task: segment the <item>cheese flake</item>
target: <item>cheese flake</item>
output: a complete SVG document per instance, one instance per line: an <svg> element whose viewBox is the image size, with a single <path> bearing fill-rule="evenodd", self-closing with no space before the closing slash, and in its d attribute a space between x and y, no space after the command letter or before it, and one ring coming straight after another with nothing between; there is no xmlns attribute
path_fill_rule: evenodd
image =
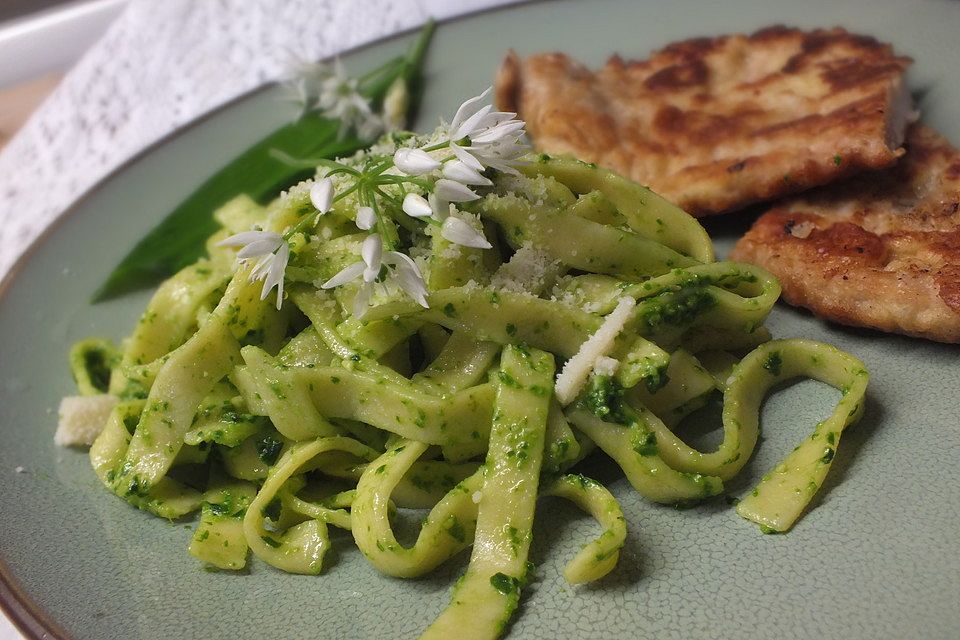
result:
<svg viewBox="0 0 960 640"><path fill-rule="evenodd" d="M576 398L600 358L606 356L612 348L617 337L621 332L630 318L637 301L630 297L623 297L619 301L615 309L605 317L604 321L594 334L583 343L576 354L568 360L556 381L555 394L561 405L568 405Z"/></svg>
<svg viewBox="0 0 960 640"><path fill-rule="evenodd" d="M59 408L59 420L57 430L54 437L55 443L62 446L90 446L103 429L111 412L119 400L115 396L104 394L88 396L72 396L63 398Z"/></svg>
<svg viewBox="0 0 960 640"><path fill-rule="evenodd" d="M594 361L593 373L599 376L605 376L609 377L614 375L619 368L620 362L613 358L606 356L601 356Z"/></svg>

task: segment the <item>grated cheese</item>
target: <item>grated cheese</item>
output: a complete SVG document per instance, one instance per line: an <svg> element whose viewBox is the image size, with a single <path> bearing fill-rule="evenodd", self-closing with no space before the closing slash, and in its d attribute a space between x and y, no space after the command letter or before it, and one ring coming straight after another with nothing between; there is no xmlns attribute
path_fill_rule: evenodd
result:
<svg viewBox="0 0 960 640"><path fill-rule="evenodd" d="M529 293L538 294L549 288L558 271L558 263L550 259L548 255L529 243L525 243L516 252L507 263L503 264L491 278L491 286L496 289L518 293Z"/></svg>
<svg viewBox="0 0 960 640"><path fill-rule="evenodd" d="M600 376L613 376L618 370L620 363L618 360L607 356L601 356L594 361L593 369L593 373Z"/></svg>
<svg viewBox="0 0 960 640"><path fill-rule="evenodd" d="M573 401L579 393L599 359L605 356L613 346L616 339L630 318L636 302L632 297L622 297L615 308L607 317L596 332L581 345L578 351L565 365L556 380L555 393L558 400L564 406Z"/></svg>
<svg viewBox="0 0 960 640"><path fill-rule="evenodd" d="M63 446L91 445L103 429L111 412L119 400L115 396L105 394L101 395L64 397L59 408L59 422L54 438L56 444Z"/></svg>

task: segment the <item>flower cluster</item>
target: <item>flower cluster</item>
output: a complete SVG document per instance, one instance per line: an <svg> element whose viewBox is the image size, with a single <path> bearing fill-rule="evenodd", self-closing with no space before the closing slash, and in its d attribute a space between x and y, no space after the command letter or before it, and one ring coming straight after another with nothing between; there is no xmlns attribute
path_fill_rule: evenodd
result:
<svg viewBox="0 0 960 640"><path fill-rule="evenodd" d="M523 140L525 124L514 113L498 112L482 102L489 90L463 103L449 124L442 123L430 138L413 137L390 154L369 153L360 167L343 162L322 161L321 176L310 188L310 201L317 212L306 214L282 236L272 232L253 231L235 235L220 244L243 247L237 255L239 262L257 259L250 278L264 280L262 298L277 286L277 306L281 305L284 272L290 253L288 242L295 233L306 233L343 198L351 195L357 203L352 215L358 229L369 232L361 244L360 258L320 284L322 289L331 289L355 281L360 282L353 304L353 316L361 317L370 304L376 286L393 284L423 307L428 307L426 282L416 262L401 247L397 223L409 228L398 216L420 221L450 243L476 249L492 248L476 218L457 207L482 197L476 190L493 185L488 173L495 171L514 174L528 148ZM342 119L351 114L344 106Z"/></svg>
<svg viewBox="0 0 960 640"><path fill-rule="evenodd" d="M386 129L388 123L384 118L373 111L369 101L359 93L356 79L349 77L345 72L339 58L332 63L296 61L291 78L286 85L294 100L305 111L317 111L329 118L341 121L340 136L352 129L362 140L372 140Z"/></svg>

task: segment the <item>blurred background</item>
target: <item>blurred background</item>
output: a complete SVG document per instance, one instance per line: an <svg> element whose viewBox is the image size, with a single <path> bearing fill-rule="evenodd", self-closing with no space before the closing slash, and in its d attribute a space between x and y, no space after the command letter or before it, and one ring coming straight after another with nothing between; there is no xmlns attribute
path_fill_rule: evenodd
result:
<svg viewBox="0 0 960 640"><path fill-rule="evenodd" d="M63 75L106 30L111 21L118 16L127 0L3 0L0 4L0 149L4 146L34 110L55 87Z"/></svg>

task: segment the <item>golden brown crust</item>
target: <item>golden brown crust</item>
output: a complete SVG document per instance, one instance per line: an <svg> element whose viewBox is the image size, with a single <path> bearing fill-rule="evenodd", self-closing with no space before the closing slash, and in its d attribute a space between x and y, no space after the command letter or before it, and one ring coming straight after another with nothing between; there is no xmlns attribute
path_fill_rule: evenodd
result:
<svg viewBox="0 0 960 640"><path fill-rule="evenodd" d="M762 215L734 248L733 259L763 265L781 280L784 299L829 320L948 342L960 342L960 152L933 130L917 124L908 133L906 156L896 167L816 190L780 205Z"/></svg>
<svg viewBox="0 0 960 640"><path fill-rule="evenodd" d="M895 56L890 46L840 29L807 32L775 26L753 34L694 39L672 44L645 61L626 61L615 55L596 73L560 53L534 55L522 60L511 51L501 66L496 81L496 101L499 108L520 113L537 148L550 153L571 153L584 160L597 162L647 185L697 216L721 212L813 187L862 170L890 167L901 153L895 102L901 91L901 76L911 60Z"/></svg>

